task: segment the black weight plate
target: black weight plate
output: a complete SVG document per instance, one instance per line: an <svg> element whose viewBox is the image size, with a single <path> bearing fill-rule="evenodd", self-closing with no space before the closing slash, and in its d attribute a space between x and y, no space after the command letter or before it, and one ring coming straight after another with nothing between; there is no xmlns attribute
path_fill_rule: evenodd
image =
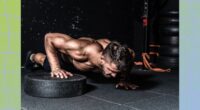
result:
<svg viewBox="0 0 200 110"><path fill-rule="evenodd" d="M179 29L178 25L160 25L158 31L159 31L159 35L160 37L163 36L168 36L166 35L173 36L178 36L179 34Z"/></svg>
<svg viewBox="0 0 200 110"><path fill-rule="evenodd" d="M71 97L78 96L84 94L84 93L86 89L86 77L82 75L74 74L73 73L73 77L70 77L66 79L62 79L53 77L53 78L48 74L45 72L38 74L28 74L25 76L24 91L28 94L32 96L41 97L47 97L51 98L62 97Z"/></svg>
<svg viewBox="0 0 200 110"><path fill-rule="evenodd" d="M179 56L179 47L177 46L163 45L162 44L158 50L159 54L162 56Z"/></svg>
<svg viewBox="0 0 200 110"><path fill-rule="evenodd" d="M179 25L179 20L180 19L176 18L171 17L171 18L166 17L162 17L158 19L159 24L162 25L166 24L167 25L172 24Z"/></svg>
<svg viewBox="0 0 200 110"><path fill-rule="evenodd" d="M156 61L159 66L167 68L177 68L179 65L179 57L169 57L159 56Z"/></svg>
<svg viewBox="0 0 200 110"><path fill-rule="evenodd" d="M179 43L179 37L177 36L160 36L159 39L159 41L158 41L160 45L177 45L178 47Z"/></svg>
<svg viewBox="0 0 200 110"><path fill-rule="evenodd" d="M178 18L179 16L179 12L177 11L167 11L169 12L164 12L160 13L160 16L164 17L162 16L167 17L174 17Z"/></svg>

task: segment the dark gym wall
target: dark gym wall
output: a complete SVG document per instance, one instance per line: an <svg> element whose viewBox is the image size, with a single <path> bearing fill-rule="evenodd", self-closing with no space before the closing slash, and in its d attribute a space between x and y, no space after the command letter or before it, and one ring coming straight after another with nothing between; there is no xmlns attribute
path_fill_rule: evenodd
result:
<svg viewBox="0 0 200 110"><path fill-rule="evenodd" d="M82 36L87 36L91 37L95 39L106 37L112 40L117 40L123 43L126 43L127 45L135 50L138 60L141 52L142 52L143 44L143 29L141 17L143 12L143 0L22 0L22 42L22 64L24 63L25 55L28 50L34 50L44 52L44 47L43 40L45 33L52 32L57 32L64 33L70 35L75 38ZM149 0L150 4L149 11L150 9L150 17L151 21L155 17L158 10L157 1L162 1L160 0ZM164 5L162 7L170 7L175 5L173 3L169 4L168 2L168 6ZM161 0L163 1L174 1L175 0ZM150 35L151 38L155 36L154 35Z"/></svg>
<svg viewBox="0 0 200 110"><path fill-rule="evenodd" d="M113 40L118 40L122 42L128 41L128 45L132 44L131 40L133 36L131 18L131 13L132 1L130 0L122 1L124 0L50 0L22 0L22 61L25 56L25 53L30 49L44 52L43 40L45 33L52 32L58 32L68 34L76 38L83 36L88 36L96 39L106 37Z"/></svg>

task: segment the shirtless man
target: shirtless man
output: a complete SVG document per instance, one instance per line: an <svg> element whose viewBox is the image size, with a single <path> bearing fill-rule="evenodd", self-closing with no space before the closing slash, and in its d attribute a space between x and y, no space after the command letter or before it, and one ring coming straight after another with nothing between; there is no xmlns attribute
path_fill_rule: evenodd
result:
<svg viewBox="0 0 200 110"><path fill-rule="evenodd" d="M77 39L73 38L68 35L59 33L47 33L45 36L44 44L46 53L46 55L42 53L38 53L28 52L27 57L25 65L26 68L31 68L34 64L38 64L44 67L44 69L48 71L49 70L51 74L51 77L66 78L73 76L73 74L62 67L64 63L60 63L69 60L72 65L77 69L84 72L85 71L101 72L106 78L110 78L111 77L116 78L118 75L120 79L119 81L116 85L116 88L132 89L136 89L138 86L128 82L125 80L130 71L132 66L133 66L133 59L135 55L135 54L131 49L124 45L122 45L118 42L114 41L111 41L107 39L103 39L95 40L91 38L86 37L82 37ZM64 66L68 66L69 65L64 65Z"/></svg>

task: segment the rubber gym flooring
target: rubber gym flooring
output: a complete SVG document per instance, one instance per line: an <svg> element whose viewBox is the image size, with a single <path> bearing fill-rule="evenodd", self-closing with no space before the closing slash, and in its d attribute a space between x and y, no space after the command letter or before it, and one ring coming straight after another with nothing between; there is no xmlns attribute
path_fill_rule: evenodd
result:
<svg viewBox="0 0 200 110"><path fill-rule="evenodd" d="M28 73L26 69L22 69L22 88L21 92L22 100L22 110L179 110L179 77L178 72L164 73L154 73L138 72L133 70L133 79L136 84L140 86L137 90L129 91L125 90L115 89L114 84L111 80L105 79L99 75L94 75L94 74L87 76L88 90L84 95L70 98L43 98L33 97L26 94L23 90L23 79L24 75Z"/></svg>

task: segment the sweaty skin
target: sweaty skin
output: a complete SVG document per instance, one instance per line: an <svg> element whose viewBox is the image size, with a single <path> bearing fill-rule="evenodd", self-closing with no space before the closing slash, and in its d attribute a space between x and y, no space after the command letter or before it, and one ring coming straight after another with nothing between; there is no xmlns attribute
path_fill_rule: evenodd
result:
<svg viewBox="0 0 200 110"><path fill-rule="evenodd" d="M58 53L61 53L61 55L64 59L68 58L75 68L81 71L85 71L102 72L105 77L116 77L117 73L119 72L117 69L115 64L107 62L109 61L103 56L102 57L102 52L105 48L111 41L105 38L106 39L101 39L95 40L91 38L85 37L81 37L77 39L73 38L70 36L65 34L57 33L49 33L45 35L45 43L44 41L46 53L50 64L51 70L51 75L52 77L56 76L62 78L66 78L72 76L73 76L70 72L61 68L58 58ZM127 82L121 81L115 86L118 87L123 87L126 89L135 89L139 86L137 86L133 84L128 84Z"/></svg>

